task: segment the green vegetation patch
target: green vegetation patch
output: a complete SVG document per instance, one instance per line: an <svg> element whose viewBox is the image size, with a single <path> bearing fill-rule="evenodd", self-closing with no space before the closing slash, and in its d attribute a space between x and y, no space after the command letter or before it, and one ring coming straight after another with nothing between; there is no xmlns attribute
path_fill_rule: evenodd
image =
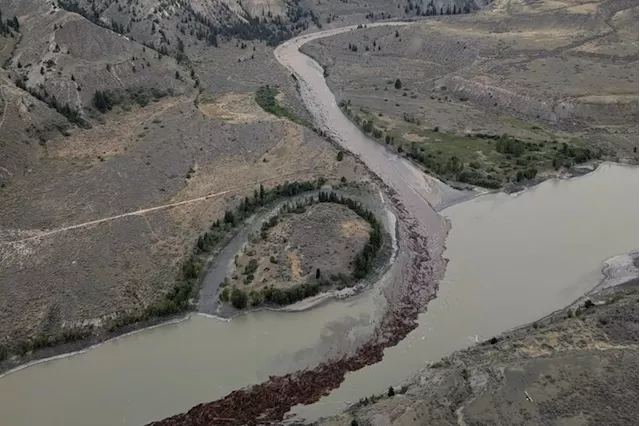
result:
<svg viewBox="0 0 640 426"><path fill-rule="evenodd" d="M345 285L354 285L355 281L365 277L374 269L375 261L383 243L383 230L382 226L373 213L358 202L343 196L339 196L334 192L320 192L317 197L310 196L295 203L286 203L280 210L279 214L264 222L261 227L261 236L266 239L268 230L277 225L281 215L293 213L297 214L304 213L307 207L319 203L334 203L346 206L370 224L371 228L368 242L354 260L355 265L352 277L332 277L333 281L339 280ZM251 291L248 295L242 290L235 287L231 290L221 285L220 300L224 302L229 302L237 309L244 309L247 305L256 306L267 304L280 306L291 304L316 295L324 289L332 287L331 281L321 280L318 269L315 282L299 284L287 289L279 289L272 286L266 286L258 291ZM257 261L252 260L255 264L250 263L245 268L244 275L251 274L257 269Z"/></svg>
<svg viewBox="0 0 640 426"><path fill-rule="evenodd" d="M311 127L310 123L306 120L300 117L293 111L289 108L280 104L276 98L278 91L277 89L266 85L259 88L256 93L255 99L259 106L269 113L279 117L286 118L293 122L307 127Z"/></svg>
<svg viewBox="0 0 640 426"><path fill-rule="evenodd" d="M130 102L135 102L141 107L148 105L151 101L160 99L164 97L172 94L172 90L163 90L155 88L130 88L125 90L117 89L119 90L95 91L92 101L93 106L103 114L115 106L121 104L126 104Z"/></svg>
<svg viewBox="0 0 640 426"><path fill-rule="evenodd" d="M445 178L488 188L499 188L510 182L519 182L535 178L539 171L553 169L557 170L563 167L568 167L601 157L602 152L555 141L536 142L522 140L506 135L470 134L465 136L438 132L431 130L423 130L417 133L424 137L422 141L407 143L406 148L402 148L408 156L421 164L432 173Z"/></svg>
<svg viewBox="0 0 640 426"><path fill-rule="evenodd" d="M539 141L522 140L508 135L496 135L479 133L462 135L452 133L440 132L438 128L426 129L415 116L405 113L403 117L404 126L389 130L386 123L367 108L361 107L356 111L349 101L341 101L339 105L350 119L372 138L396 148L397 152L408 157L421 164L430 173L445 179L493 189L500 188L510 182L519 182L534 179L540 171L555 169L566 168L602 157L602 151L555 140ZM411 141L407 139L409 133L414 136Z"/></svg>
<svg viewBox="0 0 640 426"><path fill-rule="evenodd" d="M5 20L3 19L3 15L0 9L0 35L7 36L12 36L13 32L20 33L20 25L17 16L14 16Z"/></svg>

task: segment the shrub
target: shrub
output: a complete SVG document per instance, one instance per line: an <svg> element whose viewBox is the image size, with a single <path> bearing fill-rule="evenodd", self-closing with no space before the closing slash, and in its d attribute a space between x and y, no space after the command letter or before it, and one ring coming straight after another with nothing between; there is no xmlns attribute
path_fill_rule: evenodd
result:
<svg viewBox="0 0 640 426"><path fill-rule="evenodd" d="M530 180L534 178L537 174L537 169L535 168L530 168L523 171L518 171L516 175L516 181L519 182L523 180Z"/></svg>
<svg viewBox="0 0 640 426"><path fill-rule="evenodd" d="M256 103L265 111L276 116L286 118L296 123L309 127L311 125L307 121L299 117L295 112L280 104L276 98L278 91L277 89L268 85L262 86L257 90L255 97Z"/></svg>
<svg viewBox="0 0 640 426"><path fill-rule="evenodd" d="M9 352L7 348L3 346L0 346L0 361L4 361L9 355Z"/></svg>
<svg viewBox="0 0 640 426"><path fill-rule="evenodd" d="M496 151L503 154L509 154L518 157L525 151L525 144L521 141L507 136L503 136L497 140L495 147Z"/></svg>
<svg viewBox="0 0 640 426"><path fill-rule="evenodd" d="M395 392L392 386L389 386L388 393L387 393L389 397L391 397L395 395Z"/></svg>
<svg viewBox="0 0 640 426"><path fill-rule="evenodd" d="M229 292L228 288L224 288L221 292L219 296L220 301L225 302L229 301Z"/></svg>
<svg viewBox="0 0 640 426"><path fill-rule="evenodd" d="M256 271L258 267L258 263L256 259L251 259L247 265L246 266L243 273L245 275L251 275Z"/></svg>
<svg viewBox="0 0 640 426"><path fill-rule="evenodd" d="M264 300L264 296L262 292L251 291L249 295L249 298L252 306L259 306L263 304Z"/></svg>
<svg viewBox="0 0 640 426"><path fill-rule="evenodd" d="M231 291L230 300L232 305L237 309L243 309L246 307L248 298L246 294L242 291L237 288L234 288L232 292Z"/></svg>

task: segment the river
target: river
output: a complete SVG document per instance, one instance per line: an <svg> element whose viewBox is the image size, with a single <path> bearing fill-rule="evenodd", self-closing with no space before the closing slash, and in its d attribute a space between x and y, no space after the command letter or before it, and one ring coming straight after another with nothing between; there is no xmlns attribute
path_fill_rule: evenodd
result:
<svg viewBox="0 0 640 426"><path fill-rule="evenodd" d="M342 386L314 405L294 408L295 413L309 419L338 412L348 402L383 390L391 384L397 384L426 364L462 347L515 326L532 321L570 303L599 282L604 259L638 248L638 168L605 163L592 174L569 180L550 180L515 197L501 193L485 195L442 210L452 225L444 255L449 261L437 298L429 304L429 310L418 318L419 326L397 346L386 350L382 362L348 375ZM227 321L196 314L183 321L124 336L78 354L33 365L0 378L0 411L3 425L138 425L187 410L195 404L220 398L234 389L266 380L269 375L281 374L316 364L365 340L386 306L391 276L370 290L347 300L335 301L304 312L256 312ZM443 248L445 223L431 206L441 209L461 196L365 137L340 113L316 63L297 51L301 39L294 39L275 50L283 65L294 68L299 80L304 101L318 122L335 139L356 154L396 193L399 201L431 235L430 249L435 256ZM409 255L404 246L398 256L398 264Z"/></svg>
<svg viewBox="0 0 640 426"><path fill-rule="evenodd" d="M333 414L345 408L345 401L355 402L374 393L382 393L390 385L397 385L425 366L451 353L515 327L532 322L568 305L599 284L603 277L604 260L638 248L638 168L604 163L592 174L570 180L550 180L515 197L502 193L486 195L445 209L442 213L452 221L452 228L447 239L445 255L449 262L436 299L429 303L427 312L419 316L419 326L395 347L386 350L383 361L348 375L340 387L314 405L294 408L293 412L308 420Z"/></svg>

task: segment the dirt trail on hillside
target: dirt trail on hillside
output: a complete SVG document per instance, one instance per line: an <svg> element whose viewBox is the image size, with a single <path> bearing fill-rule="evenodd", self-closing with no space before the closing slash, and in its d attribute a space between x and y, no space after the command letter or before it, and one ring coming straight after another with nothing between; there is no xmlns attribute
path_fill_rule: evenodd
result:
<svg viewBox="0 0 640 426"><path fill-rule="evenodd" d="M36 234L25 238L7 241L0 241L0 246L5 245L17 244L46 237L63 232L86 227L92 226L119 219L132 216L141 216L148 213L203 201L213 198L242 191L249 189L254 188L261 183L265 183L271 180L278 179L289 176L295 176L305 171L303 170L297 172L259 181L253 184L235 188L177 202L165 204L107 217L42 232Z"/></svg>

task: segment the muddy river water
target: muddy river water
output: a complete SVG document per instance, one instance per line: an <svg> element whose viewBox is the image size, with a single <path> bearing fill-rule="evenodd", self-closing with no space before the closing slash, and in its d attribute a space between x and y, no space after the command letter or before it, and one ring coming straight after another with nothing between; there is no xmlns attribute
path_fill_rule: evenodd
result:
<svg viewBox="0 0 640 426"><path fill-rule="evenodd" d="M444 256L449 262L437 296L418 320L419 324L399 345L386 350L382 362L349 374L341 387L311 406L295 407L294 411L306 419L333 414L345 407L345 402L383 391L391 384L398 384L428 362L510 328L534 320L566 305L599 283L604 259L638 248L638 168L604 163L593 173L569 180L550 180L515 197L500 193L485 195L441 210L451 223ZM217 399L236 389L281 374L317 364L331 354L338 354L371 332L370 322L386 307L380 284L370 290L346 300L331 302L305 312L256 312L227 321L196 314L186 320L134 333L105 343L86 352L33 365L0 378L0 416L2 425L138 425L187 410L196 404ZM339 111L317 64L296 50L301 40L295 39L277 49L278 59L297 73L304 99L314 117L333 137L356 154L395 191L406 208L415 212L425 226L442 226L438 215L428 204L441 208L463 195L449 190L436 180L426 178L412 166L361 135Z"/></svg>

